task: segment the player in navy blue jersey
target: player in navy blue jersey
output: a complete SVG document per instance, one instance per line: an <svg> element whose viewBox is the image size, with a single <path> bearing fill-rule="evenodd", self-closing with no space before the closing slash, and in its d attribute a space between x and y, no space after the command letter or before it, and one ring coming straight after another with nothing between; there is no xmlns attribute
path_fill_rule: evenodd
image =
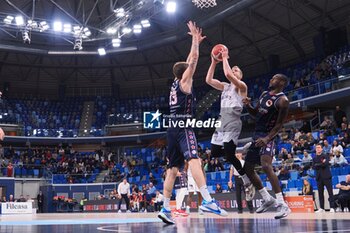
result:
<svg viewBox="0 0 350 233"><path fill-rule="evenodd" d="M212 212L219 215L226 216L227 212L219 207L218 203L213 200L208 191L206 184L205 177L202 171L200 160L198 156L196 138L193 129L189 127L184 127L172 125L167 129L168 156L169 162L164 185L164 206L157 216L165 223L170 224L176 223L172 219L169 202L176 177L180 167L184 166L184 161L187 160L193 174L193 177L204 199L200 208L204 211ZM190 31L189 33L192 37L192 43L190 52L186 62L177 62L173 67L173 73L175 77L174 81L171 87L169 102L171 120L174 122L188 119L193 117L193 113L195 101L192 86L194 73L198 62L199 54L199 45L205 37L202 34L202 29L198 28L191 20L187 25Z"/></svg>
<svg viewBox="0 0 350 233"><path fill-rule="evenodd" d="M273 170L272 163L274 152L274 139L281 129L288 114L289 104L289 100L283 92L283 90L288 84L288 80L286 76L282 74L275 74L269 82L269 91L263 92L259 99L257 106L253 108L250 103L250 99L248 98L243 99L243 102L248 111L256 120L255 132L253 136L254 141L248 150L246 157L246 162L244 166L246 173L253 184L258 189L264 200L264 204L255 211L259 213L265 212L269 208L278 205L278 212L275 217L277 219L285 217L291 212L288 206L284 201L278 178ZM276 195L276 199L271 196L263 186L260 178L255 172L254 168L256 164L261 165L269 180Z"/></svg>

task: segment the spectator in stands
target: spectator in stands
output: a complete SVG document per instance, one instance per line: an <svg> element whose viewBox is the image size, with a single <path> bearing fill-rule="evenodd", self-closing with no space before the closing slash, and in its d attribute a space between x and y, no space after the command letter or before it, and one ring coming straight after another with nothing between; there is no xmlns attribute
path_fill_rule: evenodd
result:
<svg viewBox="0 0 350 233"><path fill-rule="evenodd" d="M156 188L152 182L149 183L149 189L148 187L147 194L152 198L154 198L156 195Z"/></svg>
<svg viewBox="0 0 350 233"><path fill-rule="evenodd" d="M222 193L222 191L223 191L221 186L218 182L216 185L216 188L215 193Z"/></svg>
<svg viewBox="0 0 350 233"><path fill-rule="evenodd" d="M339 150L335 150L335 153L333 158L330 162L332 166L340 166L347 165L348 163L348 162Z"/></svg>
<svg viewBox="0 0 350 233"><path fill-rule="evenodd" d="M215 158L214 167L214 171L217 171L215 172L219 171L223 171L224 169L223 165L222 164L219 160L219 158Z"/></svg>
<svg viewBox="0 0 350 233"><path fill-rule="evenodd" d="M342 121L343 121L343 117L346 117L346 113L345 112L341 110L340 106L336 106L336 109L334 113L334 118L338 129L339 127L340 129L341 125Z"/></svg>
<svg viewBox="0 0 350 233"><path fill-rule="evenodd" d="M296 142L292 143L292 150L294 154L298 154L302 153L303 150L304 152L304 148L302 144L301 145L301 141L294 141Z"/></svg>
<svg viewBox="0 0 350 233"><path fill-rule="evenodd" d="M334 207L334 202L332 184L332 175L330 170L329 161L329 156L325 153L323 152L322 145L317 143L316 148L316 155L313 160L313 168L315 169L316 173L316 178L320 203L320 209L315 212L320 213L325 212L324 207L324 187L325 185L329 196L329 200L331 209L330 212L335 212Z"/></svg>
<svg viewBox="0 0 350 233"><path fill-rule="evenodd" d="M319 142L322 146L324 144L324 140L327 140L326 135L324 133L320 133L318 141L319 140L318 144Z"/></svg>
<svg viewBox="0 0 350 233"><path fill-rule="evenodd" d="M117 195L114 191L113 189L110 193L109 198L111 200L116 200L117 199Z"/></svg>
<svg viewBox="0 0 350 233"><path fill-rule="evenodd" d="M334 196L335 202L337 206L337 212L341 212L342 210L345 212L349 212L350 193L350 175L347 175L345 181L343 181L336 185L336 188L340 189L338 194Z"/></svg>
<svg viewBox="0 0 350 233"><path fill-rule="evenodd" d="M346 116L345 115L342 119L342 123L346 124L348 126L349 123Z"/></svg>
<svg viewBox="0 0 350 233"><path fill-rule="evenodd" d="M289 135L287 131L286 133L286 128L285 130L284 126L279 134L279 136L281 140L283 143L287 143L289 140Z"/></svg>
<svg viewBox="0 0 350 233"><path fill-rule="evenodd" d="M284 161L288 159L288 152L286 148L282 147L281 151L278 157L278 159Z"/></svg>
<svg viewBox="0 0 350 233"><path fill-rule="evenodd" d="M310 195L314 196L312 184L311 186L309 182L307 179L304 179L303 182L302 195Z"/></svg>
<svg viewBox="0 0 350 233"><path fill-rule="evenodd" d="M10 162L7 167L7 177L13 177L14 175L14 167L13 167L11 162Z"/></svg>
<svg viewBox="0 0 350 233"><path fill-rule="evenodd" d="M333 143L331 151L331 155L332 153L335 157L335 151L341 151L339 152L343 153L343 148L340 144L339 145L337 140L336 140L334 140Z"/></svg>
<svg viewBox="0 0 350 233"><path fill-rule="evenodd" d="M329 146L328 140L324 140L323 143L323 152L327 154L330 154L332 150L332 146L330 144Z"/></svg>
<svg viewBox="0 0 350 233"><path fill-rule="evenodd" d="M2 203L7 202L6 197L7 196L3 196L1 200L1 202L4 202Z"/></svg>
<svg viewBox="0 0 350 233"><path fill-rule="evenodd" d="M156 196L154 201L155 211L160 211L160 210L162 206L164 201L164 197L160 192L158 189L156 192Z"/></svg>
<svg viewBox="0 0 350 233"><path fill-rule="evenodd" d="M11 194L9 197L8 203L9 202L15 202L14 196Z"/></svg>
<svg viewBox="0 0 350 233"><path fill-rule="evenodd" d="M312 163L312 158L307 151L304 150L302 161L302 162L304 166L308 164Z"/></svg>
<svg viewBox="0 0 350 233"><path fill-rule="evenodd" d="M307 179L304 179L303 182L303 186L301 195L311 195L313 198L313 200L314 204L316 210L317 208L317 206L315 201L315 197L312 185L310 183Z"/></svg>
<svg viewBox="0 0 350 233"><path fill-rule="evenodd" d="M21 194L19 199L17 199L17 202L24 202L28 201L24 198L23 194L22 196Z"/></svg>
<svg viewBox="0 0 350 233"><path fill-rule="evenodd" d="M331 119L327 116L325 116L324 119L320 125L320 129L322 129L326 130L330 128L331 128L332 124L332 123Z"/></svg>
<svg viewBox="0 0 350 233"><path fill-rule="evenodd" d="M279 180L289 180L290 178L290 173L288 169L284 166L283 165L279 171L275 171L278 173L275 175L279 174L278 176Z"/></svg>
<svg viewBox="0 0 350 233"><path fill-rule="evenodd" d="M349 133L347 132L345 132L343 137L339 137L340 143L343 148L347 148L350 147L350 140Z"/></svg>
<svg viewBox="0 0 350 233"><path fill-rule="evenodd" d="M309 122L305 121L303 122L303 126L299 129L300 131L305 133L310 132L311 132L311 127Z"/></svg>
<svg viewBox="0 0 350 233"><path fill-rule="evenodd" d="M348 131L348 125L345 123L341 123L340 131L339 135L342 136Z"/></svg>
<svg viewBox="0 0 350 233"><path fill-rule="evenodd" d="M149 172L149 181L155 185L157 185L157 183L156 179L151 172L150 174Z"/></svg>
<svg viewBox="0 0 350 233"><path fill-rule="evenodd" d="M291 138L295 141L298 141L300 136L301 136L301 131L300 133L299 129L295 129L294 132L294 137Z"/></svg>
<svg viewBox="0 0 350 233"><path fill-rule="evenodd" d="M285 164L286 168L290 170L291 169L293 169L294 161L294 159L291 153L288 153L288 156L286 161L285 159Z"/></svg>
<svg viewBox="0 0 350 233"><path fill-rule="evenodd" d="M124 199L126 203L126 209L128 214L130 212L129 208L130 200L130 184L128 183L126 178L124 178L122 182L118 185L118 197L120 200L119 199L118 213L121 213L121 209L122 199Z"/></svg>

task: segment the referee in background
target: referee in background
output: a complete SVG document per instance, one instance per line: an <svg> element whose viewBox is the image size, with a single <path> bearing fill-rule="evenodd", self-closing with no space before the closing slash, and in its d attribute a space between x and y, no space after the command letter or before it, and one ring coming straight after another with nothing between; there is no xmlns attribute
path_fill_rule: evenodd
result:
<svg viewBox="0 0 350 233"><path fill-rule="evenodd" d="M241 214L243 213L242 194L242 192L245 192L244 188L244 184L242 178L238 172L234 167L235 166L231 165L229 177L229 183L231 182L232 184L232 177L234 176L235 185L236 193L236 197L238 208L238 213ZM245 162L242 157L242 153L236 153L237 160L238 159L241 163L243 168ZM254 213L252 201L247 201L247 205L250 213Z"/></svg>

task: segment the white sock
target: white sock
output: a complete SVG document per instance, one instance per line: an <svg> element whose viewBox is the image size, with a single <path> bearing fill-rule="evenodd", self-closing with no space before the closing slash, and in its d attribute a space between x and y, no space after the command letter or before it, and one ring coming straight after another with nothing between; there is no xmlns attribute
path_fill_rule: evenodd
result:
<svg viewBox="0 0 350 233"><path fill-rule="evenodd" d="M280 193L276 193L276 197L278 205L279 204L284 204L285 202L281 191Z"/></svg>
<svg viewBox="0 0 350 233"><path fill-rule="evenodd" d="M164 199L163 208L164 208L169 211L170 211L170 198L168 198L164 197Z"/></svg>
<svg viewBox="0 0 350 233"><path fill-rule="evenodd" d="M259 192L261 195L264 201L266 202L270 201L272 197L268 192L266 189L267 188L261 188L263 189L259 190Z"/></svg>
<svg viewBox="0 0 350 233"><path fill-rule="evenodd" d="M199 188L201 189L199 189L202 196L205 201L210 202L212 201L212 197L210 195L206 185L203 186Z"/></svg>
<svg viewBox="0 0 350 233"><path fill-rule="evenodd" d="M251 183L251 182L247 175L245 174L241 176L244 184L246 186Z"/></svg>

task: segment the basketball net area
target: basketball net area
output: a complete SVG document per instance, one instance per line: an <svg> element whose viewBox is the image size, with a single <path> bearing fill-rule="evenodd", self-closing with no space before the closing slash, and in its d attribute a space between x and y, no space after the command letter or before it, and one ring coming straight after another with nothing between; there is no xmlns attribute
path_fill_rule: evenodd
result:
<svg viewBox="0 0 350 233"><path fill-rule="evenodd" d="M217 4L216 5L216 0L192 0L193 4L199 8L204 9L202 8L207 8L216 6Z"/></svg>

